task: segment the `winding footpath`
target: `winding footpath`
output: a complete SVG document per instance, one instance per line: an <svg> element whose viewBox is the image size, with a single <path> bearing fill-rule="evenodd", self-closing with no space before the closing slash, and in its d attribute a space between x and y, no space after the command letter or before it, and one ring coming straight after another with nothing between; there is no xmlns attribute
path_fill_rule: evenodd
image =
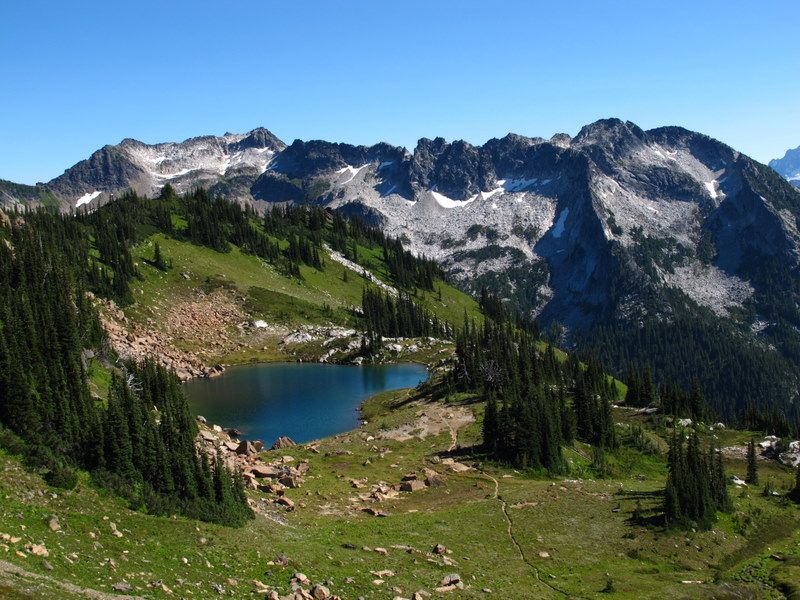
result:
<svg viewBox="0 0 800 600"><path fill-rule="evenodd" d="M507 534L519 557L533 572L538 582L548 588L557 595L569 598L581 598L586 600L584 597L571 594L542 578L538 568L525 554L521 545L515 537L513 529L513 520L510 515L508 509L508 504L499 493L499 483L498 479L481 469L476 468L479 474L492 482L494 486L494 490L491 499L499 502L501 507L501 511L506 522L506 528ZM450 427L449 432L452 440L447 452L452 452L458 445L458 427Z"/></svg>

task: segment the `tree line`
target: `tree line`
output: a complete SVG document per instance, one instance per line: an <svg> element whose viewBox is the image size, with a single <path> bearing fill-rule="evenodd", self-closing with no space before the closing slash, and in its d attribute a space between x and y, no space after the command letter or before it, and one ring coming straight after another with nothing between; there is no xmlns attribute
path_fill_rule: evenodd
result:
<svg viewBox="0 0 800 600"><path fill-rule="evenodd" d="M611 402L619 393L594 360L585 365L573 357L562 364L556 357L552 346L545 346L531 333L508 321L497 322L487 318L482 327L466 322L456 337L456 366L449 376L447 384L453 390L479 393L486 401L483 429L483 445L490 457L523 468L539 468L561 473L566 469L561 449L576 438L604 449L612 449L618 446L611 413Z"/></svg>
<svg viewBox="0 0 800 600"><path fill-rule="evenodd" d="M89 470L96 482L126 496L135 504L156 512L181 512L189 516L230 525L240 525L250 514L238 474L228 471L219 459L212 465L194 446L196 427L189 414L188 403L174 375L151 363L124 366L114 378L106 404L90 396L85 364L86 350L102 348L105 335L88 292L94 277L87 227L81 220L40 211L12 215L0 224L0 422L4 444L23 454L31 465L42 470L50 483L70 488L77 482L75 468ZM116 257L121 265L128 260L113 248L132 235L125 222L108 213L95 218L108 226L108 243L95 239L103 257Z"/></svg>
<svg viewBox="0 0 800 600"><path fill-rule="evenodd" d="M373 334L385 337L430 337L449 338L453 335L449 324L440 320L412 298L406 293L401 293L395 297L387 291L372 287L366 287L362 293L362 309L368 335Z"/></svg>

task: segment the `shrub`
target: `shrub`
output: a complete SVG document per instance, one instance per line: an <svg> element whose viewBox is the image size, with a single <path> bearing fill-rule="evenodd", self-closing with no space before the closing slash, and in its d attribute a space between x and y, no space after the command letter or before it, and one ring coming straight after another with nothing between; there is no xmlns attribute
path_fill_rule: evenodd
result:
<svg viewBox="0 0 800 600"><path fill-rule="evenodd" d="M45 473L44 478L45 482L50 486L67 490L72 490L77 486L78 477L74 469L62 464L55 464L49 471Z"/></svg>

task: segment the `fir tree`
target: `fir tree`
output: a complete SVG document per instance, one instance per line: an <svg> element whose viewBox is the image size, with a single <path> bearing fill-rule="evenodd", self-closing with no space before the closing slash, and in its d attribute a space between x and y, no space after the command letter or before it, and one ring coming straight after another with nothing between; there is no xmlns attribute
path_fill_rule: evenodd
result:
<svg viewBox="0 0 800 600"><path fill-rule="evenodd" d="M671 525L694 526L708 528L716 519L716 511L729 511L731 506L726 485L726 477L721 454L712 444L705 453L701 449L697 432L693 431L689 437L688 444L683 444L676 427L672 436L668 458L668 474L663 496L663 506L666 522Z"/></svg>
<svg viewBox="0 0 800 600"><path fill-rule="evenodd" d="M746 482L750 485L758 485L758 470L755 438L752 436L748 444L747 455L747 471Z"/></svg>
<svg viewBox="0 0 800 600"><path fill-rule="evenodd" d="M797 503L800 503L800 466L799 464L796 470L795 483L794 488L790 492L788 497Z"/></svg>
<svg viewBox="0 0 800 600"><path fill-rule="evenodd" d="M168 265L162 254L160 244L156 241L154 245L154 255L152 261L153 266L158 269L162 271L168 271Z"/></svg>

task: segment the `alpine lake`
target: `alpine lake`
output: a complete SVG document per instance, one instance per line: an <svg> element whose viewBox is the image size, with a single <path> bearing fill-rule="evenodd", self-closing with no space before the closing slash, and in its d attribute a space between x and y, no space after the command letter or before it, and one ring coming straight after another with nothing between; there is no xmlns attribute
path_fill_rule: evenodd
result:
<svg viewBox="0 0 800 600"><path fill-rule="evenodd" d="M299 444L351 430L359 426L359 407L363 401L375 394L389 390L414 387L428 378L427 368L423 365L411 363L354 366L311 363L271 363L232 366L216 378L190 380L184 386L193 414L205 417L208 422L240 430L244 439L261 440L269 447L279 436L287 436Z"/></svg>

